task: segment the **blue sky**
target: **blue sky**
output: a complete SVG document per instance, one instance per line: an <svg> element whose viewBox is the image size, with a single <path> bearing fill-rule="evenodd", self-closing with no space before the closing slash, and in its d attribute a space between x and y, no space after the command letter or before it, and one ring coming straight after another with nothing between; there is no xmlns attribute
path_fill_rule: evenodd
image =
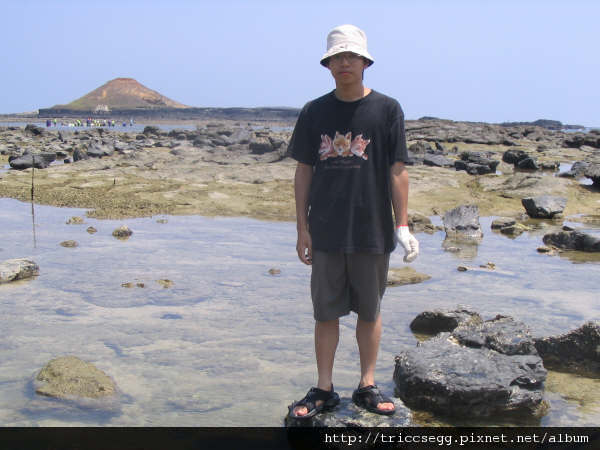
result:
<svg viewBox="0 0 600 450"><path fill-rule="evenodd" d="M3 1L0 25L2 56L0 113L24 112L72 101L116 77L130 77L172 99L191 106L298 106L334 88L330 73L319 64L330 28L349 22L365 29L375 64L366 71L364 84L400 100L408 120L427 115L450 119L493 122L553 119L570 124L600 126L600 64L597 28L600 3L594 0L555 1L551 0L361 1L277 1L271 0L167 1L59 1Z"/></svg>

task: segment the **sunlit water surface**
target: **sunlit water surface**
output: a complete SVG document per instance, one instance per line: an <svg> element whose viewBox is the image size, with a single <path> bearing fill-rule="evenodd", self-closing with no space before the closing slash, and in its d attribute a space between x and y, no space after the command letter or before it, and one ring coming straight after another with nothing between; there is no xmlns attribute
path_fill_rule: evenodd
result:
<svg viewBox="0 0 600 450"><path fill-rule="evenodd" d="M85 216L85 210L35 206L33 218L31 204L0 198L0 261L21 257L32 258L40 267L40 275L34 279L0 285L0 423L9 426L61 425L116 426L279 426L291 400L299 399L316 380L313 350L313 322L309 288L310 268L300 264L295 253L296 225L239 218L208 218L196 216L165 216L119 221L85 219L84 225L66 225L71 216ZM487 319L501 313L526 322L535 336L560 334L600 316L598 300L599 258L587 255L549 256L537 253L544 229L512 239L490 231L491 218L481 218L485 236L478 248L460 255L442 250L443 231L432 235L418 233L422 253L412 267L433 277L424 283L387 289L382 308L384 330L378 362L377 382L388 394L393 392L394 355L418 342L408 325L420 311L468 304ZM69 354L93 363L115 379L120 395L105 405L82 406L35 395L31 379L50 359ZM546 426L571 425L597 425L600 420L600 382L552 372L546 384L546 399L552 408L539 424ZM359 368L354 332L355 315L343 318L334 374L335 387L341 396L350 396L358 382ZM474 267L489 262L496 264L496 272L456 271L459 264ZM125 242L112 237L112 230L126 223L134 232ZM390 260L393 267L403 267L402 255L396 251ZM79 242L77 248L64 248L59 244L67 239ZM453 423L446 419L428 418L429 423ZM422 415L414 414L414 424L423 423ZM171 280L172 286L164 287L157 280ZM85 230L91 225L99 231L93 235ZM281 274L271 275L269 269L278 269Z"/></svg>

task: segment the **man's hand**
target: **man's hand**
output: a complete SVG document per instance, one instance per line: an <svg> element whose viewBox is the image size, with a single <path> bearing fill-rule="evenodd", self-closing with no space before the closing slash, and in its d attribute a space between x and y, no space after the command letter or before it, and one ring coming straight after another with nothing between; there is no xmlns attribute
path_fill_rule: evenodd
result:
<svg viewBox="0 0 600 450"><path fill-rule="evenodd" d="M310 265L312 264L312 240L310 234L307 230L302 230L298 232L297 248L296 246L299 259L305 264Z"/></svg>
<svg viewBox="0 0 600 450"><path fill-rule="evenodd" d="M396 231L396 238L397 240L405 250L404 262L410 263L415 260L418 255L419 251L419 244L417 240L410 232L408 226L399 226Z"/></svg>

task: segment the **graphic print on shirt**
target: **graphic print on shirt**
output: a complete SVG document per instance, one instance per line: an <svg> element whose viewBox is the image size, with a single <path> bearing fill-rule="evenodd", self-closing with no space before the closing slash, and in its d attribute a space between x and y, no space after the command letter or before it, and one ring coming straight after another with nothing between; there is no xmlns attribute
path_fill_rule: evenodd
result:
<svg viewBox="0 0 600 450"><path fill-rule="evenodd" d="M321 160L325 160L329 158L348 157L355 156L365 160L369 159L366 148L370 142L370 139L363 139L362 134L356 135L353 140L351 131L343 135L336 130L333 140L326 134L321 135L321 144L318 152Z"/></svg>

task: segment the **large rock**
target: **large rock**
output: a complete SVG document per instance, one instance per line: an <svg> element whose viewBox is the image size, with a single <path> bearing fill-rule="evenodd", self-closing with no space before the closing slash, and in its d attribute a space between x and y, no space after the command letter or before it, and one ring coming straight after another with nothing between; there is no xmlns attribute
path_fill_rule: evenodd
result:
<svg viewBox="0 0 600 450"><path fill-rule="evenodd" d="M90 158L86 150L81 148L78 148L74 150L73 155L73 161L76 162L82 160L86 160Z"/></svg>
<svg viewBox="0 0 600 450"><path fill-rule="evenodd" d="M87 152L88 156L98 158L105 156L111 156L114 152L114 147L102 144L103 143L94 142L88 147Z"/></svg>
<svg viewBox="0 0 600 450"><path fill-rule="evenodd" d="M85 362L78 358L73 356L64 356L50 361L38 374L35 379L36 394L65 399L72 397L97 398L109 396L115 394L116 388L115 384L111 378L92 364Z"/></svg>
<svg viewBox="0 0 600 450"><path fill-rule="evenodd" d="M551 218L562 213L566 207L567 199L563 197L552 196L548 195L544 195L536 197L522 198L522 204L526 210L528 215L533 218Z"/></svg>
<svg viewBox="0 0 600 450"><path fill-rule="evenodd" d="M0 262L0 284L7 283L13 281L30 278L39 275L39 266L33 261L26 259L11 259Z"/></svg>
<svg viewBox="0 0 600 450"><path fill-rule="evenodd" d="M448 238L462 240L477 240L482 239L483 235L479 221L479 210L477 205L462 205L447 212L446 212L443 218L444 228Z"/></svg>
<svg viewBox="0 0 600 450"><path fill-rule="evenodd" d="M452 331L459 326L483 323L482 319L479 314L459 305L455 310L441 310L425 311L419 314L410 324L410 328L413 332L417 333L433 335L443 332L447 332Z"/></svg>
<svg viewBox="0 0 600 450"><path fill-rule="evenodd" d="M270 140L267 136L258 135L252 139L249 143L249 148L252 154L262 154L270 152L274 150L273 146Z"/></svg>
<svg viewBox="0 0 600 450"><path fill-rule="evenodd" d="M291 418L288 414L284 420L285 426L290 427L378 427L385 426L400 427L412 425L410 410L397 399L392 399L396 409L394 416L387 416L375 414L358 407L354 404L349 396L340 396L340 404L334 409L317 415L309 419L299 419ZM291 409L292 405L288 405L288 413Z"/></svg>
<svg viewBox="0 0 600 450"><path fill-rule="evenodd" d="M502 161L511 164L516 165L520 161L525 159L529 157L528 153L523 150L515 149L505 151L502 157Z"/></svg>
<svg viewBox="0 0 600 450"><path fill-rule="evenodd" d="M422 343L417 347L404 352L397 356L394 377L398 394L407 406L445 415L477 418L513 413L541 416L546 410L542 389L547 374L539 355L507 355L485 347L479 348L471 348L457 344L457 340L448 333L443 333L438 336Z"/></svg>
<svg viewBox="0 0 600 450"><path fill-rule="evenodd" d="M592 163L594 164L589 164L587 168L584 171L584 176L591 179L592 180L594 185L600 187L600 164L596 163Z"/></svg>
<svg viewBox="0 0 600 450"><path fill-rule="evenodd" d="M560 177L574 178L578 178L583 176L590 163L583 161L575 161L572 165L570 170L559 174Z"/></svg>
<svg viewBox="0 0 600 450"><path fill-rule="evenodd" d="M18 170L22 170L34 167L38 169L44 169L48 167L50 163L56 160L56 154L49 152L37 153L33 153L26 151L22 156L18 157L9 157L9 165L14 169Z"/></svg>
<svg viewBox="0 0 600 450"><path fill-rule="evenodd" d="M427 154L423 159L423 163L424 165L440 167L453 167L455 163L443 155L435 154Z"/></svg>
<svg viewBox="0 0 600 450"><path fill-rule="evenodd" d="M460 156L461 159L454 162L454 166L456 170L464 170L473 175L479 175L491 173L495 173L497 167L500 161L491 158L490 154L479 152L463 152Z"/></svg>
<svg viewBox="0 0 600 450"><path fill-rule="evenodd" d="M574 230L572 231L562 231L555 233L546 234L543 238L543 242L547 245L551 245L564 250L570 250L590 252L600 252L600 239L588 234Z"/></svg>
<svg viewBox="0 0 600 450"><path fill-rule="evenodd" d="M538 163L536 158L532 157L528 157L524 159L519 161L515 166L517 168L523 170L539 170L540 167Z"/></svg>
<svg viewBox="0 0 600 450"><path fill-rule="evenodd" d="M506 355L536 355L535 343L526 325L510 317L502 316L497 316L496 318L480 323L465 323L453 330L452 335L461 345L473 348L487 348Z"/></svg>
<svg viewBox="0 0 600 450"><path fill-rule="evenodd" d="M576 372L585 375L596 377L600 377L600 322L596 321L594 322L590 321L579 328L568 333L554 337L548 337L537 339L534 343L539 354L542 358L545 366L551 369L561 371Z"/></svg>
<svg viewBox="0 0 600 450"><path fill-rule="evenodd" d="M159 135L161 134L161 130L156 126L145 126L143 132L142 130L142 134L147 135Z"/></svg>
<svg viewBox="0 0 600 450"><path fill-rule="evenodd" d="M36 125L32 124L27 124L24 129L24 134L27 135L38 137L43 136L47 133L44 129Z"/></svg>

